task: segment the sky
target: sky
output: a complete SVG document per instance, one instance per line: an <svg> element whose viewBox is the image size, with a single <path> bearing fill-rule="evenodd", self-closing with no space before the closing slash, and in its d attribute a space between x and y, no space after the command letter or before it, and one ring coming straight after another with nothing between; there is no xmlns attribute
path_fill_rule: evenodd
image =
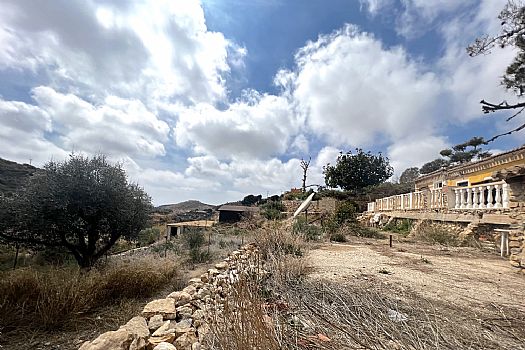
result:
<svg viewBox="0 0 525 350"><path fill-rule="evenodd" d="M360 148L388 155L397 177L407 167L419 166L437 157L440 150L476 136L490 137L513 126L504 122L505 114L482 115L479 100L515 102L516 97L500 85L501 76L515 54L512 48L494 50L491 54L470 58L464 48L483 33L497 33L500 25L497 16L506 1L498 0L171 0L114 1L106 0L2 0L0 6L0 158L41 166L50 160L65 160L71 152L89 155L104 153L113 161L122 163L131 181L138 182L152 197L155 205L194 199L213 204L238 200L249 194L276 194L301 185L302 171L299 160L312 158L307 184L323 184L323 166L336 161L338 153ZM523 145L523 132L498 139L488 147L496 152Z"/></svg>

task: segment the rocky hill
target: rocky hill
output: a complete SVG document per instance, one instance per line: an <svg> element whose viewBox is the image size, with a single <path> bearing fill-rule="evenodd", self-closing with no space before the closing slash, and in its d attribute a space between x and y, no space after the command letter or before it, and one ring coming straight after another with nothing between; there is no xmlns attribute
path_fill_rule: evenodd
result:
<svg viewBox="0 0 525 350"><path fill-rule="evenodd" d="M179 202L181 203L163 205L156 207L156 211L161 212L167 212L176 213L192 211L203 211L209 209L214 209L215 206L203 203L199 201L195 200L187 200L189 201Z"/></svg>
<svg viewBox="0 0 525 350"><path fill-rule="evenodd" d="M25 181L36 172L41 170L29 164L21 164L11 161L0 158L0 193L11 193L21 186L22 186Z"/></svg>

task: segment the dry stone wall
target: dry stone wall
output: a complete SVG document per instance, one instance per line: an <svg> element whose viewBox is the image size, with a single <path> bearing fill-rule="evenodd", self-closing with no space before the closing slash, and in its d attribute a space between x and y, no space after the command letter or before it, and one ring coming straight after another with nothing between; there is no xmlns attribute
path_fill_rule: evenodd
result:
<svg viewBox="0 0 525 350"><path fill-rule="evenodd" d="M264 273L260 266L259 250L254 243L244 246L239 250L233 252L223 261L219 263L198 278L191 279L187 287L182 290L171 293L166 298L151 301L144 308L140 316L136 316L117 330L104 333L91 342L85 342L79 350L194 350L205 349L203 342L210 332L209 320L211 312L227 298L232 286L244 275L258 275Z"/></svg>

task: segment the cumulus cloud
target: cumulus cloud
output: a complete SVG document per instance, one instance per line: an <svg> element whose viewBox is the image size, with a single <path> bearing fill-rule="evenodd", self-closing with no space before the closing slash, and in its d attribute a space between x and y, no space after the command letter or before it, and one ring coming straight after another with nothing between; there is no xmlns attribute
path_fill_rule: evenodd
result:
<svg viewBox="0 0 525 350"><path fill-rule="evenodd" d="M140 97L145 101L153 102L171 97L182 99L185 103L214 101L225 98L224 74L229 72L228 53L232 52L232 59L240 66L245 51L229 41L220 33L207 31L202 7L197 0L179 1L155 0L123 5L119 3L109 2L59 0L44 4L26 0L9 0L4 2L0 11L0 69L43 70L55 87L86 95L105 96L108 92L123 97Z"/></svg>
<svg viewBox="0 0 525 350"><path fill-rule="evenodd" d="M306 117L307 125L313 134L322 135L331 145L369 146L378 142L387 143L406 136L414 132L414 125L418 125L418 133L430 133L433 127L433 121L430 114L439 93L439 82L434 74L413 59L400 47L384 48L381 42L370 34L359 31L355 26L348 25L334 33L320 36L317 41L308 43L296 54L297 70L292 76L280 72L281 81L285 76L293 82L283 84L293 86L293 97L299 109Z"/></svg>
<svg viewBox="0 0 525 350"><path fill-rule="evenodd" d="M440 151L451 146L444 137L438 136L429 136L431 137L420 138L416 137L403 139L389 146L386 153L390 160L390 162L394 169L394 177L399 176L406 169L410 167L420 167L424 164L438 157Z"/></svg>
<svg viewBox="0 0 525 350"><path fill-rule="evenodd" d="M175 129L175 142L181 147L190 147L198 154L210 154L222 159L243 158L254 158L263 159L282 154L287 150L290 139L300 127L300 122L295 117L289 102L285 97L266 94L261 94L252 91L245 98L229 105L227 109L221 110L209 104L200 104L182 111L179 116Z"/></svg>

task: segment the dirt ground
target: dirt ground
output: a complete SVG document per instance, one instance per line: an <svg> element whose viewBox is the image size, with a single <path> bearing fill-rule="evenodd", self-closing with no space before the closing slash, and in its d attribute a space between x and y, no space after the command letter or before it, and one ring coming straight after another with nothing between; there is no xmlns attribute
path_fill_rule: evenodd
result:
<svg viewBox="0 0 525 350"><path fill-rule="evenodd" d="M443 301L460 309L468 309L481 312L490 304L514 309L525 314L525 304L522 299L525 288L525 275L518 273L516 268L511 267L507 260L494 253L483 252L475 248L461 247L446 247L438 245L429 245L418 243L394 242L393 247L389 247L387 240L380 240L352 238L349 243L325 244L309 252L308 259L313 269L311 277L328 279L347 283L369 281L373 281L376 286L387 291L390 287L393 293L399 290L407 290L418 294L428 299Z"/></svg>

